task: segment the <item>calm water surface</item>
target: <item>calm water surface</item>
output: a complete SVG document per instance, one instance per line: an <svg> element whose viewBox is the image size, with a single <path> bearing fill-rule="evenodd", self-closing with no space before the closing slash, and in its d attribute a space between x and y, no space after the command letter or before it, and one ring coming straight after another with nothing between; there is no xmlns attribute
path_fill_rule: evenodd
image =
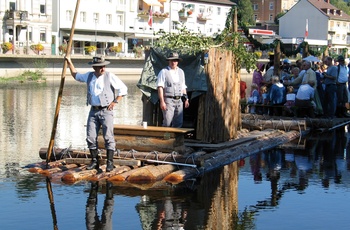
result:
<svg viewBox="0 0 350 230"><path fill-rule="evenodd" d="M29 173L24 167L28 164L41 161L38 153L40 148L47 147L50 139L59 83L48 82L44 84L0 85L0 147L0 225L2 229L91 229L95 226L99 229L349 229L350 181L348 143L348 133L342 130L324 134L315 134L302 144L305 148L298 150L271 150L232 164L195 180L172 186L164 184L156 185L159 189L131 188L116 185L108 187L102 182L96 185L97 190L91 190L92 184L85 182L68 185L56 180L51 181L41 175ZM72 82L66 82L61 106L55 145L61 148L86 148L85 139L85 124L89 108L85 104L85 85ZM137 81L125 81L129 88L129 96L123 99L115 111L115 123L124 124L140 124L142 116L141 94L135 85Z"/></svg>

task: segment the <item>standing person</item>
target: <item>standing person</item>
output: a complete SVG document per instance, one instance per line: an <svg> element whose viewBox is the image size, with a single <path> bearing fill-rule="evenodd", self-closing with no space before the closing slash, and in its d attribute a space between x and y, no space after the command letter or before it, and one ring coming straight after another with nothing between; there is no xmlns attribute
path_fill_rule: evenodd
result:
<svg viewBox="0 0 350 230"><path fill-rule="evenodd" d="M259 92L262 85L263 85L263 81L264 79L262 73L265 67L266 66L262 63L258 63L257 65L257 69L254 70L253 75L252 83L253 83L257 84L258 88Z"/></svg>
<svg viewBox="0 0 350 230"><path fill-rule="evenodd" d="M330 118L334 118L335 116L336 109L337 95L337 88L336 84L337 74L337 67L333 65L333 61L332 57L326 57L323 63L327 65L327 71L322 73L323 82L325 85L324 105L326 106L325 113L326 116Z"/></svg>
<svg viewBox="0 0 350 230"><path fill-rule="evenodd" d="M160 107L162 111L163 115L163 126L168 127L182 127L183 121L183 103L185 103L185 108L189 108L189 102L186 91L185 76L184 71L178 67L178 63L182 60L176 52L171 52L167 58L168 62L168 66L160 71L157 78L158 95L160 100Z"/></svg>
<svg viewBox="0 0 350 230"><path fill-rule="evenodd" d="M338 63L337 70L337 106L336 113L337 117L348 117L349 115L347 112L346 103L348 103L348 90L346 85L348 81L348 68L346 64L345 66L345 61L344 57L340 55L337 59Z"/></svg>
<svg viewBox="0 0 350 230"><path fill-rule="evenodd" d="M270 111L270 115L276 116L280 116L282 113L282 108L277 107L280 106L284 104L285 103L286 93L284 85L282 83L281 84L278 76L273 76L272 81L272 85L269 94L269 102L271 106L276 106L272 108L272 111Z"/></svg>
<svg viewBox="0 0 350 230"><path fill-rule="evenodd" d="M127 86L114 74L106 71L106 65L110 64L110 62L105 60L104 57L93 57L92 61L87 64L92 65L93 71L82 74L77 72L70 58L71 57L66 57L69 69L74 79L80 82L85 82L87 85L87 105L92 105L88 116L87 125L87 136L86 141L91 154L92 162L87 168L88 170L95 169L99 169L98 154L98 145L97 140L99 131L102 125L103 136L105 143L105 148L107 152L107 164L106 171L109 172L113 169L113 157L116 146L114 136L113 113L113 109L124 96L127 95Z"/></svg>

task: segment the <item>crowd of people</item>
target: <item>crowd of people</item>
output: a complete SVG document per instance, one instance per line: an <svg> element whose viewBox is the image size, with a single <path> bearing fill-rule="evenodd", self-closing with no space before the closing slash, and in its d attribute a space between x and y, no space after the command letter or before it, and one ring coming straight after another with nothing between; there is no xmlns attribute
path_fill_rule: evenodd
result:
<svg viewBox="0 0 350 230"><path fill-rule="evenodd" d="M273 116L291 116L333 118L350 117L348 110L350 99L349 92L350 88L349 79L349 71L350 67L349 60L340 55L337 58L327 57L323 60L318 62L311 62L304 59L300 59L293 63L288 59L284 59L280 65L279 76L274 75L274 64L272 60L267 64L258 63L253 75L250 94L247 101L249 113L258 114L265 114Z"/></svg>

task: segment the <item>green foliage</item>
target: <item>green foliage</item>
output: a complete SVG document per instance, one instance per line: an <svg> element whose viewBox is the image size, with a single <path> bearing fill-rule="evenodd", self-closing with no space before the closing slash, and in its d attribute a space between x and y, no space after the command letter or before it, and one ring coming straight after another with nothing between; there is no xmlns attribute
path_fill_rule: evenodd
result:
<svg viewBox="0 0 350 230"><path fill-rule="evenodd" d="M283 16L284 14L285 16L285 12L280 12L282 13L277 14L274 21L276 25L279 25L279 18Z"/></svg>
<svg viewBox="0 0 350 230"><path fill-rule="evenodd" d="M165 48L176 51L183 54L195 54L202 51L207 50L213 45L213 40L211 37L207 37L201 34L192 32L183 27L184 28L180 28L178 33L167 33L163 31L158 32L157 34L162 36L155 42L154 46L164 49Z"/></svg>
<svg viewBox="0 0 350 230"><path fill-rule="evenodd" d="M225 43L220 47L227 50L231 50L233 52L235 60L235 63L237 70L241 70L244 66L248 72L255 69L256 67L256 62L258 58L258 54L250 52L249 53L243 43L247 41L246 39L242 37L240 33L231 33L229 29L225 29L221 34L216 37L216 42L223 43Z"/></svg>
<svg viewBox="0 0 350 230"><path fill-rule="evenodd" d="M8 51L13 49L13 44L9 42L5 42L1 44L1 48L3 52L4 53L8 52Z"/></svg>
<svg viewBox="0 0 350 230"><path fill-rule="evenodd" d="M253 19L253 15L254 13L251 1L249 0L234 0L234 1L237 5L238 12L237 13L238 20L240 25L244 25L247 26L251 25L255 25L255 21Z"/></svg>
<svg viewBox="0 0 350 230"><path fill-rule="evenodd" d="M35 82L43 80L45 80L47 79L43 77L43 72L42 72L38 70L34 71L26 70L21 74L17 76L13 77L0 77L0 83L8 83L15 82L13 83L22 82L30 82L35 81Z"/></svg>

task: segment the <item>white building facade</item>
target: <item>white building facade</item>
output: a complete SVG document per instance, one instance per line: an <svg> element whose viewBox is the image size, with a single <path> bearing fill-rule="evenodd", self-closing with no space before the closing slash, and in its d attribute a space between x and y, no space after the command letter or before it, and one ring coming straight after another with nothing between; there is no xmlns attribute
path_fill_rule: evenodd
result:
<svg viewBox="0 0 350 230"><path fill-rule="evenodd" d="M223 30L228 12L235 4L229 0L201 0L195 1L165 0L80 0L73 39L73 55L85 55L84 48L88 46L97 46L97 54L105 54L106 48L118 45L120 53L132 52L133 46L140 46L151 45L156 37L155 33L161 30L168 32L177 32L179 27L185 26L189 30L210 36ZM1 42L12 42L15 47L14 53L22 54L30 45L40 43L46 48L44 53L56 55L60 53L57 47L69 41L77 0L0 0L0 17L4 25L1 29L0 38ZM149 23L149 12L152 11L152 24Z"/></svg>
<svg viewBox="0 0 350 230"><path fill-rule="evenodd" d="M282 38L282 42L291 41L295 45L305 40L311 45L316 46L322 46L327 45L337 53L341 53L343 48L349 48L350 35L350 16L346 14L329 3L329 0L300 0L297 4L292 7L286 14L279 19L279 34Z"/></svg>

